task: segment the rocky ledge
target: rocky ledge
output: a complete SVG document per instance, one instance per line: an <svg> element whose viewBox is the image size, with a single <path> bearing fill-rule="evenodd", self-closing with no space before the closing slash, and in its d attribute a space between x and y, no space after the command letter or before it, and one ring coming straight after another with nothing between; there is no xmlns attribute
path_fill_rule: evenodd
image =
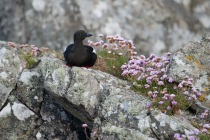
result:
<svg viewBox="0 0 210 140"><path fill-rule="evenodd" d="M94 139L114 140L118 139L123 140L138 140L173 139L175 133L185 134L189 138L189 132L196 130L188 120L190 113L182 112L178 115L173 116L169 116L155 109L148 111L146 104L152 102L147 98L140 95L131 90L128 82L117 78L111 75L97 70L75 67L71 68L65 65L64 61L49 55L44 55L39 58L39 63L33 68L27 68L24 59L17 52L17 48L12 47L6 42L0 42L0 120L0 136L2 140L35 139L43 140L54 139L59 140L64 139L68 140L72 139L74 140L85 139L86 135ZM208 63L203 67L195 67L193 63L186 62L192 60L188 60L180 61L183 57L180 52L186 55L186 51L179 50L174 56L168 72L178 80L182 73L177 72L177 65L181 66L187 65L188 73L194 74L194 69L197 73L201 72L202 76L195 83L201 83L207 80L209 83L209 77L207 78L209 71L207 67ZM195 43L200 45L199 52L207 47L204 53L209 57L209 41L207 37L200 44L195 42L187 45L193 47ZM209 106L201 105L200 108L209 109ZM86 128L81 127L85 122L89 126ZM190 64L195 68L191 70ZM200 84L197 84L201 90ZM202 84L206 89L206 85ZM203 55L202 59L206 58ZM179 70L186 71L180 68ZM206 99L209 100L207 95Z"/></svg>

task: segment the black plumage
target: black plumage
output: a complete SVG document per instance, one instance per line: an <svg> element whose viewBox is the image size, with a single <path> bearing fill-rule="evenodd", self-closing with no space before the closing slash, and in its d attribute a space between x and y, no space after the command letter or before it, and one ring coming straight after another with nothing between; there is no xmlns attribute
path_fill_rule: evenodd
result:
<svg viewBox="0 0 210 140"><path fill-rule="evenodd" d="M93 66L95 64L97 57L97 55L93 52L93 48L89 46L85 45L83 45L83 40L87 37L89 37L93 35L89 34L82 30L79 30L74 33L74 44L70 44L66 49L64 52L64 56L65 60L67 63L67 65L71 66L88 67Z"/></svg>

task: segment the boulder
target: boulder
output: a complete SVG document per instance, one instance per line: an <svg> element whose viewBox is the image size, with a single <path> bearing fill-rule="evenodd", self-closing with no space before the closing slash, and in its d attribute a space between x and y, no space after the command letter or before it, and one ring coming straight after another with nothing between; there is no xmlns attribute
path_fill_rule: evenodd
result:
<svg viewBox="0 0 210 140"><path fill-rule="evenodd" d="M186 45L179 49L177 51L171 58L169 67L167 71L168 75L173 78L176 82L180 82L182 81L184 76L188 76L194 79L194 87L198 89L206 99L207 100L202 102L202 104L208 108L210 108L210 102L209 98L210 88L209 90L210 84L210 36L209 34L205 36L204 36L202 40L199 42L190 42Z"/></svg>

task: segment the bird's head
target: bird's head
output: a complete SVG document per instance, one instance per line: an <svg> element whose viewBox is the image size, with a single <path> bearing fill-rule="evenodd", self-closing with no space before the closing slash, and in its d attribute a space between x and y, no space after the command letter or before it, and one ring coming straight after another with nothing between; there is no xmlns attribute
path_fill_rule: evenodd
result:
<svg viewBox="0 0 210 140"><path fill-rule="evenodd" d="M83 30L79 30L75 32L74 37L74 41L78 40L82 41L87 37L89 37L93 35L88 33L87 33Z"/></svg>

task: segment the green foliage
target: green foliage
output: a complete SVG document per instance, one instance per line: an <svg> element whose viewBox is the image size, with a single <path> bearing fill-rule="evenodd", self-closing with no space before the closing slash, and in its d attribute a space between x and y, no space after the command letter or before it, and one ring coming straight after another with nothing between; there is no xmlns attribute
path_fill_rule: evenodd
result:
<svg viewBox="0 0 210 140"><path fill-rule="evenodd" d="M118 55L120 54L107 53L109 52L102 50L104 51L99 52L98 54L103 60L106 64L108 68L108 71L107 72L119 78L123 78L121 74L122 72L121 68L120 68L124 63L128 62L128 58L126 56Z"/></svg>
<svg viewBox="0 0 210 140"><path fill-rule="evenodd" d="M200 140L210 140L210 135L205 134L201 134L200 136Z"/></svg>
<svg viewBox="0 0 210 140"><path fill-rule="evenodd" d="M26 64L27 68L29 68L29 69L34 67L34 65L35 67L37 63L36 58L28 54L26 54L22 55L22 56L27 63Z"/></svg>
<svg viewBox="0 0 210 140"><path fill-rule="evenodd" d="M158 85L158 83L153 81L148 88L144 88L146 87L143 85L147 84L146 79L146 78L143 79L139 81L132 77L128 78L127 76L127 79L133 83L131 88L138 93L142 94L145 96L151 97L153 104L152 105L160 110L160 111L165 112L169 115L173 115L174 113L180 109L186 110L187 109L191 106L192 102L193 101L189 101L178 89L174 89L175 86L178 86L174 83L170 83L166 81L168 80L164 80L164 85ZM164 100L164 102L160 104L161 101L163 101L164 93L165 92L166 92L170 95L174 94L175 95L173 99L178 103L175 105L174 106L171 102L171 100ZM154 98L152 95L148 94L149 92L153 92L158 91L157 97ZM170 109L167 110L167 107L170 106Z"/></svg>

